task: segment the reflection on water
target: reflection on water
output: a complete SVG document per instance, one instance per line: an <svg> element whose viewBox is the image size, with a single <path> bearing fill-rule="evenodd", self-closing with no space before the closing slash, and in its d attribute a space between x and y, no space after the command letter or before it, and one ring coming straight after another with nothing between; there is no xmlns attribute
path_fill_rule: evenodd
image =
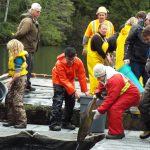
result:
<svg viewBox="0 0 150 150"><path fill-rule="evenodd" d="M61 47L43 47L39 48L39 49L37 53L35 53L34 58L34 63L33 61L34 66L33 68L33 72L38 73L51 74L51 71L53 67L54 66L56 61L56 57L63 52L63 48ZM6 48L6 46L0 46L0 75L7 72L8 55ZM81 50L82 49L78 50L77 49L78 57L82 59L85 65L84 66L86 67L85 59L86 58L81 55Z"/></svg>

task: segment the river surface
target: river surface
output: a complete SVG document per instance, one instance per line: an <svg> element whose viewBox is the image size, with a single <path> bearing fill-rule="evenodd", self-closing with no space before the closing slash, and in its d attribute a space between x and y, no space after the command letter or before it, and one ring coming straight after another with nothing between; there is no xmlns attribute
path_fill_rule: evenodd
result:
<svg viewBox="0 0 150 150"><path fill-rule="evenodd" d="M35 73L39 73L50 74L51 76L51 71L53 67L55 64L57 56L63 52L63 48L61 47L40 47L38 51L35 53L34 58L33 65L34 63L33 71L31 71ZM0 46L0 75L7 72L8 57L8 53L6 47L7 46ZM80 57L83 62L86 69L86 62L85 57L83 57L81 53L81 49L78 49L77 52L79 59Z"/></svg>

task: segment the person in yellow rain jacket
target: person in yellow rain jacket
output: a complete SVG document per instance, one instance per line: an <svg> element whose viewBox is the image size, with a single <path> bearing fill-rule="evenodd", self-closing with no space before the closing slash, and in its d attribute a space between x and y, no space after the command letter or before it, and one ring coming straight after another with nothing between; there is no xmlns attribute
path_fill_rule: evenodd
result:
<svg viewBox="0 0 150 150"><path fill-rule="evenodd" d="M87 64L89 76L90 86L90 94L93 95L98 84L98 80L94 77L93 71L93 67L98 63L104 64L104 61L107 60L109 64L112 64L112 61L110 56L107 50L108 50L109 46L109 45L106 39L106 35L108 28L106 24L105 23L101 23L103 24L100 24L98 31L92 38L91 41L91 49L88 50L87 57Z"/></svg>
<svg viewBox="0 0 150 150"><path fill-rule="evenodd" d="M121 30L117 39L117 43L116 54L116 62L115 69L117 70L123 66L124 64L124 59L123 61L124 55L124 47L125 41L128 35L130 30L133 25L137 24L138 21L137 18L133 17L130 17L132 18L128 19L126 23L125 24L125 25Z"/></svg>
<svg viewBox="0 0 150 150"><path fill-rule="evenodd" d="M87 54L87 50L90 49L90 40L93 35L98 32L98 28L100 24L104 22L106 24L107 24L108 29L106 35L107 38L114 34L114 27L112 23L110 21L106 20L107 16L107 14L108 10L103 6L102 6L100 7L99 7L96 13L97 17L97 19L90 22L85 32L82 43L83 47L83 49L82 54L85 55Z"/></svg>

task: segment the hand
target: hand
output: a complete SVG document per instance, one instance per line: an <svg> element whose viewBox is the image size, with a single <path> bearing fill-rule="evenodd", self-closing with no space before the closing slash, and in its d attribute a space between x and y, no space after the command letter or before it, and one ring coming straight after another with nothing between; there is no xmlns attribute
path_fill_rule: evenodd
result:
<svg viewBox="0 0 150 150"><path fill-rule="evenodd" d="M98 112L98 110L92 110L93 113L95 113L93 118L94 120L97 119L101 116L101 113Z"/></svg>
<svg viewBox="0 0 150 150"><path fill-rule="evenodd" d="M79 93L76 91L75 94L75 98L78 100L80 97Z"/></svg>
<svg viewBox="0 0 150 150"><path fill-rule="evenodd" d="M148 57L145 67L145 69L148 74L150 74L150 59Z"/></svg>
<svg viewBox="0 0 150 150"><path fill-rule="evenodd" d="M87 45L84 45L82 53L82 55L86 56L87 54Z"/></svg>
<svg viewBox="0 0 150 150"><path fill-rule="evenodd" d="M90 96L90 92L88 91L86 92L85 93L86 96Z"/></svg>
<svg viewBox="0 0 150 150"><path fill-rule="evenodd" d="M111 66L113 63L113 62L109 53L108 53L106 57L108 61L108 62Z"/></svg>
<svg viewBox="0 0 150 150"><path fill-rule="evenodd" d="M130 60L129 59L125 59L124 62L124 64L130 64Z"/></svg>

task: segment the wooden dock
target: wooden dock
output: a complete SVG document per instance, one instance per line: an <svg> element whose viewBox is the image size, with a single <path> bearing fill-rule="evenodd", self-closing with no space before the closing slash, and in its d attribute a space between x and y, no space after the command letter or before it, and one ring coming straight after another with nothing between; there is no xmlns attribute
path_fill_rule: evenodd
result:
<svg viewBox="0 0 150 150"><path fill-rule="evenodd" d="M55 149L57 150L62 149L63 146L66 145L65 150L76 149L77 144L76 140L78 129L77 127L75 131L66 130L62 130L58 132L49 131L48 125L49 123L50 110L52 105L53 88L52 84L51 77L47 75L39 75L33 74L33 78L31 79L33 87L35 87L37 91L29 92L25 92L24 98L24 102L27 114L28 121L28 125L26 129L14 129L13 127L7 128L2 126L2 124L6 119L5 112L4 99L0 105L0 121L1 119L0 126L0 149L9 149L7 145L11 145L12 149L17 150L37 150L41 149L44 150ZM87 141L83 143L80 148L82 150L82 149L103 150L111 150L115 149L122 150L126 149L143 150L148 150L150 145L148 140L140 140L138 136L142 131L132 131L135 130L142 130L142 126L140 120L139 115L132 115L128 113L124 115L124 124L126 131L126 137L121 140L115 140L115 143L111 140L105 140L107 139L101 140L104 138L104 134L94 134L90 137L87 137ZM79 128L80 114L80 103L76 102L74 110L73 123ZM6 83L10 80L6 74L0 77L0 82ZM79 91L82 96L84 94L80 92L80 87L77 81L75 84L78 91ZM21 142L17 142L16 139L20 141ZM130 144L132 140L133 144ZM140 147L138 144L139 141Z"/></svg>

